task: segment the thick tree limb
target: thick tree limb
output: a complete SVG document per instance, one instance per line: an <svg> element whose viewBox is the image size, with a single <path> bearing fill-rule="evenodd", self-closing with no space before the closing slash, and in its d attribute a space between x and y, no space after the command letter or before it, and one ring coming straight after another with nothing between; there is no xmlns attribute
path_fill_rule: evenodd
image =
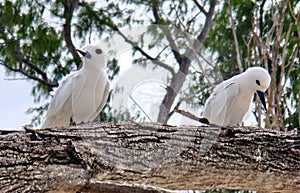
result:
<svg viewBox="0 0 300 193"><path fill-rule="evenodd" d="M297 192L300 188L300 137L295 134L288 134L278 131L248 127L227 128L186 126L182 127L165 127L157 124L143 123L105 123L101 124L88 124L75 127L40 130L10 131L2 131L0 137L0 192L42 192L46 191L59 192L170 192L166 189L173 190L185 189L194 190L219 188L253 190L268 192Z"/></svg>
<svg viewBox="0 0 300 193"><path fill-rule="evenodd" d="M209 11L207 12L205 22L203 27L200 33L197 37L193 44L193 45L190 50L189 48L187 55L186 56L182 56L180 63L179 71L172 77L170 84L166 89L166 93L161 104L157 121L160 122L167 123L171 107L177 95L180 91L188 73L189 68L191 64L191 62L195 57L200 47L204 42L205 41L210 30L212 25L212 20L214 13L215 7L218 1L214 0L210 3Z"/></svg>

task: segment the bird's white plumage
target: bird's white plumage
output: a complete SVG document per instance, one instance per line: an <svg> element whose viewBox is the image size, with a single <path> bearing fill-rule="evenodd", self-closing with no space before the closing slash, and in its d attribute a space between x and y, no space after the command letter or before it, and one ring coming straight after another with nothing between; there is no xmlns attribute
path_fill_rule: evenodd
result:
<svg viewBox="0 0 300 193"><path fill-rule="evenodd" d="M251 67L244 72L229 79L224 81L218 85L216 87L211 95L206 102L203 113L203 117L207 118L211 124L212 123L223 126L232 126L240 124L249 113L253 96L256 91L265 92L268 87L269 87L271 79L268 71L263 68L259 67Z"/></svg>
<svg viewBox="0 0 300 193"><path fill-rule="evenodd" d="M109 84L106 71L106 55L103 49L101 49L99 45L89 45L83 48L83 52L85 52L85 56L83 58L83 65L81 69L72 73L64 78L55 92L49 107L44 121L41 127L42 128L65 126L69 126L71 117L76 123L86 122L94 120L101 111L107 100L109 92Z"/></svg>

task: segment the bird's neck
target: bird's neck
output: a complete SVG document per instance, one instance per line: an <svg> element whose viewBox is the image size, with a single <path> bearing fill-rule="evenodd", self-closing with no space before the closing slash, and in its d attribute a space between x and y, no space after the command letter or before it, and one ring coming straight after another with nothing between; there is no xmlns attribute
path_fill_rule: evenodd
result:
<svg viewBox="0 0 300 193"><path fill-rule="evenodd" d="M99 64L96 65L91 63L84 63L83 65L83 69L86 71L100 71L104 69L105 69L105 65Z"/></svg>
<svg viewBox="0 0 300 193"><path fill-rule="evenodd" d="M252 96L255 92L256 91L252 89L252 84L251 80L248 80L248 78L244 76L239 76L238 78L237 76L239 87L240 89L244 91L241 93L243 93L248 96Z"/></svg>

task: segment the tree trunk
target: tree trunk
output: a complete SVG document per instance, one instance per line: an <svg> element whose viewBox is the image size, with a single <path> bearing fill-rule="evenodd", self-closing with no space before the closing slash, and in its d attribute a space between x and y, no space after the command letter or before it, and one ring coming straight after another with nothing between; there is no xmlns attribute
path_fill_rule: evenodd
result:
<svg viewBox="0 0 300 193"><path fill-rule="evenodd" d="M239 189L269 192L296 192L300 190L300 137L292 133L288 134L278 131L249 127L224 128L214 127L199 127L193 126L169 127L147 123L104 123L100 124L87 124L72 127L68 129L64 128L47 129L43 130L1 131L0 154L1 163L0 174L0 192L107 192L168 192L172 190L231 189Z"/></svg>

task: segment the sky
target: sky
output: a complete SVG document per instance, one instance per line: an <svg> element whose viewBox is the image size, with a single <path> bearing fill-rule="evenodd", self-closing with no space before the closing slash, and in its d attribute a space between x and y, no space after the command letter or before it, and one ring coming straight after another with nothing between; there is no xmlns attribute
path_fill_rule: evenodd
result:
<svg viewBox="0 0 300 193"><path fill-rule="evenodd" d="M1 92L0 103L0 128L11 129L17 129L22 128L22 126L27 124L31 121L31 116L24 113L30 108L36 106L33 102L33 98L31 95L31 85L29 81L23 80L10 80L13 78L6 76L4 67L0 65L0 88Z"/></svg>

